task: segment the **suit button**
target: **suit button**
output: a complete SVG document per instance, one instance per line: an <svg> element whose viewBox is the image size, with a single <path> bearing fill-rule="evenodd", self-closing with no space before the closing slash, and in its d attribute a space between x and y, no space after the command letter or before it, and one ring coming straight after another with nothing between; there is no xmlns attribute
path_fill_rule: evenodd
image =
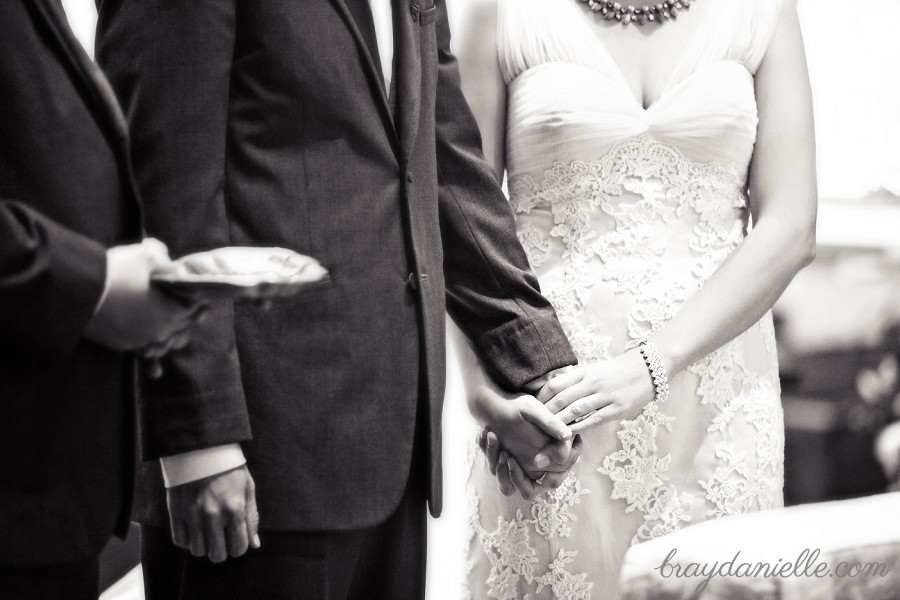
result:
<svg viewBox="0 0 900 600"><path fill-rule="evenodd" d="M407 285L410 290L414 291L418 289L418 279L415 273L409 273L407 280Z"/></svg>
<svg viewBox="0 0 900 600"><path fill-rule="evenodd" d="M411 171L407 173L407 180L410 184L413 183L414 179L413 174Z"/></svg>

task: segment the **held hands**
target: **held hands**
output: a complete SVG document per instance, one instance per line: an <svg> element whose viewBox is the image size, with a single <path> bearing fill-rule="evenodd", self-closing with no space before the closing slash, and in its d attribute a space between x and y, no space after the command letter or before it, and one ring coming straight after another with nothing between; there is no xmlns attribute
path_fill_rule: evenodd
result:
<svg viewBox="0 0 900 600"><path fill-rule="evenodd" d="M558 486L579 457L581 448L580 439L574 439L570 429L533 396L525 395L510 395L485 386L480 386L473 394L471 400L472 411L476 418L487 425L479 439L479 444L487 457L492 474L498 474L501 491L508 496L517 488L526 499L532 498L544 488L548 489ZM544 486L536 486L532 480L539 478Z"/></svg>
<svg viewBox="0 0 900 600"><path fill-rule="evenodd" d="M492 475L497 475L500 492L507 497L518 490L524 499L531 500L543 491L558 488L567 476L569 471L580 458L582 447L581 435L575 435L571 440L571 444L565 443L561 445L556 444L544 448L545 453L536 457L535 462L543 466L527 471L523 470L518 461L505 450L501 450L499 440L494 432L484 427L478 437L478 445L485 455Z"/></svg>
<svg viewBox="0 0 900 600"><path fill-rule="evenodd" d="M217 475L171 488L167 490L167 497L173 542L180 547L189 550L196 557L206 556L213 562L222 562L229 556L235 557L243 555L249 548L260 548L258 531L259 519L255 496L255 483L245 465Z"/></svg>
<svg viewBox="0 0 900 600"><path fill-rule="evenodd" d="M487 458L492 473L498 477L500 491L507 496L518 490L524 499L532 499L542 491L558 487L581 454L581 432L602 422L636 416L655 396L654 384L646 363L638 350L634 349L609 360L560 370L536 382L541 386L535 398L524 396L517 399L521 418L541 428L538 432L525 427L512 427L509 420L498 419L498 423L506 423L505 430L485 418L480 419L488 423L479 436L478 443ZM491 390L483 389L475 394L476 403L487 411L497 399L490 396ZM546 445L535 455L533 450L543 432L560 439L545 441ZM567 430L573 437L560 436ZM496 416L499 409L490 408Z"/></svg>
<svg viewBox="0 0 900 600"><path fill-rule="evenodd" d="M174 349L184 348L189 342L189 329L195 320L201 319L205 306L189 305L151 287L150 276L154 269L170 262L167 247L156 239L145 239L142 243L111 248L107 252L107 292L85 331L85 337L113 349L121 351L143 350L143 355L147 358L157 359Z"/></svg>

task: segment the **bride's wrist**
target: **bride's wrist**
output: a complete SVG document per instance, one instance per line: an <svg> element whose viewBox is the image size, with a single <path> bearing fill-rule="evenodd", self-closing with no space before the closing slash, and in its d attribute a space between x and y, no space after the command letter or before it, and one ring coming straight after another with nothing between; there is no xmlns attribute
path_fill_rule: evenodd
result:
<svg viewBox="0 0 900 600"><path fill-rule="evenodd" d="M645 338L638 346L638 350L645 364L653 390L653 400L660 402L665 402L669 395L668 374L659 351L655 343Z"/></svg>
<svg viewBox="0 0 900 600"><path fill-rule="evenodd" d="M671 340L662 335L657 334L647 338L647 342L652 342L655 346L662 365L669 379L687 367L686 360L686 351L682 344L677 341Z"/></svg>

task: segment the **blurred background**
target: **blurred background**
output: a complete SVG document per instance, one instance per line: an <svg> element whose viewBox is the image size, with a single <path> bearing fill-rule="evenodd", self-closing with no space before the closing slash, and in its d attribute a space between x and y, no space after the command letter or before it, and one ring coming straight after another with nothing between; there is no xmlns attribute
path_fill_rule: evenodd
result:
<svg viewBox="0 0 900 600"><path fill-rule="evenodd" d="M837 0L798 0L813 88L817 130L820 203L817 258L794 281L775 308L786 426L786 504L797 504L878 494L897 484L900 457L900 179L900 44L895 28L900 19L900 3L896 0L854 0L851 9ZM455 598L462 577L465 516L463 457L475 434L465 408L455 401L446 407L445 463L447 495L445 517L430 523L429 556L429 599ZM128 570L137 562L136 535L125 544L117 543L107 551L103 578L107 585L119 581L103 600L139 600L139 572ZM62 0L77 34L90 54L96 17L92 0ZM448 0L452 27L455 10L469 0ZM454 364L450 364L450 393L459 384Z"/></svg>

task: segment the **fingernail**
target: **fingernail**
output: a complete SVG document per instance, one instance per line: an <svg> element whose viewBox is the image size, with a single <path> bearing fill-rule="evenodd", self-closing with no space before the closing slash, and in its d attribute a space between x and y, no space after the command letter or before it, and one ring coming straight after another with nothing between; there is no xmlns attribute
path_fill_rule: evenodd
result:
<svg viewBox="0 0 900 600"><path fill-rule="evenodd" d="M260 538L258 534L255 534L253 538L252 543L254 548L258 548L262 545L261 544Z"/></svg>
<svg viewBox="0 0 900 600"><path fill-rule="evenodd" d="M542 454L538 454L535 458L534 463L536 468L542 469L550 465L550 460L548 456Z"/></svg>
<svg viewBox="0 0 900 600"><path fill-rule="evenodd" d="M567 428L566 428L561 431L560 431L559 435L560 439L564 441L569 439L572 437L572 433L571 429Z"/></svg>
<svg viewBox="0 0 900 600"><path fill-rule="evenodd" d="M507 466L510 471L511 473L513 469L513 459L511 458L510 457L507 461Z"/></svg>

